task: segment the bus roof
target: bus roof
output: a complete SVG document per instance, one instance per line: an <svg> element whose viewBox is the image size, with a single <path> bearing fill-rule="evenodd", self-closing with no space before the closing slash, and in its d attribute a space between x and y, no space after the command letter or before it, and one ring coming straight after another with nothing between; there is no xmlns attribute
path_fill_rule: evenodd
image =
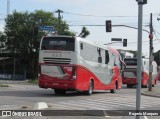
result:
<svg viewBox="0 0 160 119"><path fill-rule="evenodd" d="M59 35L47 35L42 38L43 39L45 37L63 37L74 38L79 41L85 42L85 43L93 45L98 47L104 49L108 50L116 54L120 54L119 53L116 49L109 46L98 44L94 42L87 40L87 39L75 36Z"/></svg>

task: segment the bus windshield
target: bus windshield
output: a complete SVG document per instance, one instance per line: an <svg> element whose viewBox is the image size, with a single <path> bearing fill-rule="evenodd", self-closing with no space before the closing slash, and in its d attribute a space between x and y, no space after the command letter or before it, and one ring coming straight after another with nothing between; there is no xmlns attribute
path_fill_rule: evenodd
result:
<svg viewBox="0 0 160 119"><path fill-rule="evenodd" d="M41 50L59 50L70 51L74 51L75 49L75 42L74 38L68 37L44 37L42 41Z"/></svg>

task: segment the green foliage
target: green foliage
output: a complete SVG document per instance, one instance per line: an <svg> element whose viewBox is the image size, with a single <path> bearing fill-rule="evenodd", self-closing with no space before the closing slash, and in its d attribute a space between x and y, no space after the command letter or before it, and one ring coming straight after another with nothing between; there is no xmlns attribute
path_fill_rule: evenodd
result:
<svg viewBox="0 0 160 119"><path fill-rule="evenodd" d="M9 87L9 85L5 84L0 84L0 87Z"/></svg>
<svg viewBox="0 0 160 119"><path fill-rule="evenodd" d="M32 13L26 12L25 13L19 12L14 11L13 14L9 15L8 16L5 21L6 21L6 24L4 33L6 34L7 38L7 48L10 52L14 52L14 51L22 53L32 53L34 48L37 52L38 51L40 39L44 34L42 31L39 35L39 37L33 37L33 30L34 26L39 26L43 25L52 26L56 29L54 30L58 30L58 25L59 21L58 18L54 17L53 13L51 12L46 12L41 10L37 11L39 10L36 11ZM73 34L69 31L68 26L65 22L61 20L60 22L61 24L61 34L70 34L68 35Z"/></svg>
<svg viewBox="0 0 160 119"><path fill-rule="evenodd" d="M84 28L83 26L81 33L80 32L79 37L86 38L90 33L85 26Z"/></svg>
<svg viewBox="0 0 160 119"><path fill-rule="evenodd" d="M158 51L154 53L153 52L154 60L157 64L159 66L160 66L160 50Z"/></svg>
<svg viewBox="0 0 160 119"><path fill-rule="evenodd" d="M38 84L38 79L30 79L32 80L28 80L28 83L34 84Z"/></svg>
<svg viewBox="0 0 160 119"><path fill-rule="evenodd" d="M56 31L58 31L59 25L58 25L60 22L61 30L61 34L66 35L74 35L74 33L69 31L69 28L65 21L60 20L54 16L55 15L51 12L46 12L42 10L38 10L30 13L26 11L27 12L20 12L14 11L13 14L8 15L6 19L5 20L6 23L3 35L2 34L1 32L0 37L0 41L5 41L6 43L5 45L7 52L14 53L12 52L19 53L20 53L23 58L27 60L30 64L30 68L31 66L33 71L33 75L37 73L37 69L35 68L37 64L38 58L39 46L41 37L44 35L44 32L39 32L38 36L37 37L33 37L33 28L36 26L46 25L49 26L53 26Z"/></svg>

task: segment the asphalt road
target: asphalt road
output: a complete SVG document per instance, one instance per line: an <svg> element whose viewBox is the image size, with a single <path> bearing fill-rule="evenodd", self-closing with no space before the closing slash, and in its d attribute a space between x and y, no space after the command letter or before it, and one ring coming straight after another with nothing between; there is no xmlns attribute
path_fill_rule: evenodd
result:
<svg viewBox="0 0 160 119"><path fill-rule="evenodd" d="M136 104L136 89L134 88L127 89L125 85L121 90L118 90L116 94L111 94L110 91L96 91L90 96L85 95L84 93L70 92L69 92L65 95L56 95L54 94L54 90L50 89L42 89L37 86L38 85L17 84L15 82L11 84L7 84L10 86L8 87L0 87L0 108L1 110L22 109L24 110L33 109L35 103L40 102L46 102L49 106L49 110L135 110ZM145 110L160 110L160 99L158 98L145 96L141 96L141 108ZM116 117L107 117L101 116L103 117L90 116L92 117L84 117L82 118L91 119L89 118L96 119L104 118L111 119L109 118L117 119L115 118L130 119L135 119L135 117L134 116ZM140 118L143 119L160 119L160 117L156 117L156 116L152 117L148 116L144 117L144 116ZM59 114L58 116L53 118L59 119L62 119ZM71 116L73 117L68 117L64 117L71 119L75 117ZM45 118L50 118L48 117L42 117Z"/></svg>

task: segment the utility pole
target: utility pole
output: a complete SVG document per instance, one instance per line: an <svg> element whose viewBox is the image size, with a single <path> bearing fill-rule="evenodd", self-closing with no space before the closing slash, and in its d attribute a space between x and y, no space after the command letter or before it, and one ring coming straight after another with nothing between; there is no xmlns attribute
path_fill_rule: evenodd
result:
<svg viewBox="0 0 160 119"><path fill-rule="evenodd" d="M141 80L142 76L141 78L142 72L142 29L143 31L142 26L143 22L142 24L143 18L143 5L146 4L147 4L147 0L136 0L138 3L138 43L137 48L138 52L137 57L137 78L136 93L136 113L140 112L141 108L140 103L141 105ZM140 116L138 115L134 118L139 119L140 119Z"/></svg>
<svg viewBox="0 0 160 119"><path fill-rule="evenodd" d="M153 68L152 64L153 58L153 31L152 18L152 12L150 15L150 34L149 36L150 42L149 50L150 49L149 53L150 51L149 56L149 78L148 87L148 91L152 91L152 76Z"/></svg>
<svg viewBox="0 0 160 119"><path fill-rule="evenodd" d="M54 13L58 13L58 34L61 34L61 22L60 24L61 20L60 22L61 18L61 15L59 14L63 13L63 11L59 9Z"/></svg>
<svg viewBox="0 0 160 119"><path fill-rule="evenodd" d="M7 0L7 15L11 14L10 13L10 0Z"/></svg>

